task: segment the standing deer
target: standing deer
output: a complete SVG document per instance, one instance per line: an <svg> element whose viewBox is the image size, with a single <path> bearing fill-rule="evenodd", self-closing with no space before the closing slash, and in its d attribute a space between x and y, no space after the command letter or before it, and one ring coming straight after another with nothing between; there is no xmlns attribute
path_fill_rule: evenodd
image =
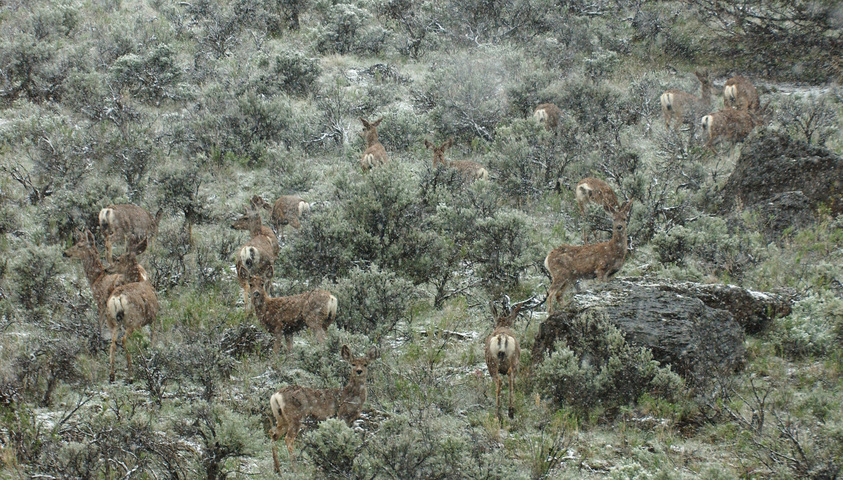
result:
<svg viewBox="0 0 843 480"><path fill-rule="evenodd" d="M123 275L127 283L114 289L107 301L107 320L111 335L111 341L109 353L110 370L109 379L113 382L115 378L114 356L118 334L122 324L124 331L122 345L126 355L128 378L129 382L133 380L131 358L130 353L126 347L126 340L137 329L150 324L151 336L154 336L153 323L157 317L159 306L157 295L152 285L141 276L141 270L133 250L128 250L105 270L109 273L118 273Z"/></svg>
<svg viewBox="0 0 843 480"><path fill-rule="evenodd" d="M671 122L675 120L675 127L678 128L684 123L692 123L691 133L691 137L693 137L694 128L693 121L710 108L712 84L707 74L697 71L695 75L701 83L701 92L699 97L683 91L673 89L665 91L660 97L660 102L665 120L666 128L670 128Z"/></svg>
<svg viewBox="0 0 843 480"><path fill-rule="evenodd" d="M760 108L759 96L756 87L746 78L742 76L736 76L727 80L724 87L724 102L725 106L751 112L757 112Z"/></svg>
<svg viewBox="0 0 843 480"><path fill-rule="evenodd" d="M585 206L589 203L595 203L603 207L606 212L613 215L618 209L619 205L616 194L610 186L602 180L592 177L588 177L578 182L575 189L575 194L581 216L585 218ZM583 225L583 242L588 244L588 237L584 222Z"/></svg>
<svg viewBox="0 0 843 480"><path fill-rule="evenodd" d="M756 118L754 114L746 110L738 110L730 108L724 108L705 116L701 120L702 131L708 136L706 147L713 148L714 141L719 138L725 138L735 142L742 141L753 129L760 121Z"/></svg>
<svg viewBox="0 0 843 480"><path fill-rule="evenodd" d="M510 309L507 296L503 311L499 312L495 304L492 304L492 313L495 318L495 329L485 342L485 359L488 371L496 385L496 416L500 420L500 396L502 385L501 375L507 375L509 384L508 399L508 418L514 418L513 396L515 380L518 370L520 358L520 344L511 329L522 307L532 299L518 304Z"/></svg>
<svg viewBox="0 0 843 480"><path fill-rule="evenodd" d="M533 117L538 123L543 124L546 130L553 132L557 130L561 116L561 111L558 106L552 103L545 103L537 106L534 112Z"/></svg>
<svg viewBox="0 0 843 480"><path fill-rule="evenodd" d="M297 230L301 227L300 218L302 215L310 210L310 204L304 201L300 197L293 195L284 195L279 197L274 204L270 204L260 196L255 195L251 201L252 205L264 208L270 212L270 223L276 232L283 238L283 227L289 225Z"/></svg>
<svg viewBox="0 0 843 480"><path fill-rule="evenodd" d="M154 217L142 207L131 204L117 204L101 209L98 216L100 227L104 235L107 261L112 262L112 243L115 239L133 243L138 246L146 247L157 233L159 223L163 212L160 208ZM137 250L138 254L143 252Z"/></svg>
<svg viewBox="0 0 843 480"><path fill-rule="evenodd" d="M238 250L237 257L235 264L239 283L243 291L245 307L248 313L250 309L250 292L249 279L256 275L269 280L274 272L274 264L280 249L277 238L272 230L268 227L263 225L256 205L252 204L246 209L244 214L232 223L232 229L248 230L250 234L250 240Z"/></svg>
<svg viewBox="0 0 843 480"><path fill-rule="evenodd" d="M77 240L75 244L63 253L64 257L80 259L92 292L92 296L96 304L98 315L98 332L102 331L102 326L106 319L107 300L115 288L125 283L124 276L120 274L111 274L107 273L100 260L93 233L86 229L85 233L77 232L75 236ZM147 275L142 266L138 265L136 275L143 280L147 280Z"/></svg>
<svg viewBox="0 0 843 480"><path fill-rule="evenodd" d="M388 161L387 153L385 149L378 139L377 127L383 119L382 117L373 122L368 122L365 118L359 117L365 130L359 134L366 140L366 149L361 158L361 167L364 172L378 166L385 165Z"/></svg>
<svg viewBox="0 0 843 480"><path fill-rule="evenodd" d="M296 295L280 297L269 297L264 288L264 279L258 276L253 276L250 281L251 297L255 312L261 323L275 337L274 352L278 353L280 348L281 336L285 338L288 356L292 349L292 335L308 326L313 331L320 342L324 342L326 329L336 319L337 307L337 298L325 290L317 289Z"/></svg>
<svg viewBox="0 0 843 480"><path fill-rule="evenodd" d="M488 180L489 176L488 171L478 163L466 160L460 161L446 161L444 158L444 152L453 145L453 138L444 141L439 147L426 139L424 141L425 147L433 151L433 163L434 167L440 166L452 168L458 171L461 177L468 181L472 181L480 179L484 180Z"/></svg>
<svg viewBox="0 0 843 480"><path fill-rule="evenodd" d="M344 344L341 349L341 357L351 365L349 380L343 389L315 389L293 385L282 388L271 396L270 405L276 425L271 431L273 443L273 458L276 472L280 472L280 463L278 457L276 443L284 433L291 462L294 462L293 445L304 418L309 417L319 421L334 417L344 420L349 426L359 417L367 397L367 378L368 364L378 358L379 354L375 347L370 348L366 356L353 358L351 348Z"/></svg>
<svg viewBox="0 0 843 480"><path fill-rule="evenodd" d="M622 268L627 250L627 225L632 204L630 199L613 214L613 234L610 241L579 246L571 245L562 245L552 250L547 256L544 262L545 268L551 273L552 283L548 293L548 313L552 313L555 302L561 302L564 293L576 280L596 278L604 282Z"/></svg>

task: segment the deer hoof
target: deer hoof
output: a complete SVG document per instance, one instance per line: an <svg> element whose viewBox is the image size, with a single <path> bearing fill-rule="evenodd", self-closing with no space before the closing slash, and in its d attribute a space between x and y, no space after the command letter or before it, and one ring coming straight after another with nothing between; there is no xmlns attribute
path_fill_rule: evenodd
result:
<svg viewBox="0 0 843 480"><path fill-rule="evenodd" d="M508 410L508 415L510 419L513 419L514 417L514 408L512 407L511 406Z"/></svg>

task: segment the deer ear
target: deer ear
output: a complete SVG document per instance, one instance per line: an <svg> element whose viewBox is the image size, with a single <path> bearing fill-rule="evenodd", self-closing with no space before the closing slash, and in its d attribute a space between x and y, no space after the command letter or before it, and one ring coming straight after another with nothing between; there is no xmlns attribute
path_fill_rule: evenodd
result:
<svg viewBox="0 0 843 480"><path fill-rule="evenodd" d="M493 317L493 321L495 321L496 322L499 317L499 313L498 308L496 302L492 301L490 304L490 310Z"/></svg>
<svg viewBox="0 0 843 480"><path fill-rule="evenodd" d="M372 361L378 358L379 358L380 355L378 350L377 347L373 346L368 350L367 355L368 361Z"/></svg>
<svg viewBox="0 0 843 480"><path fill-rule="evenodd" d="M345 361L350 362L352 359L352 355L350 347L348 345L344 344L341 348L341 356Z"/></svg>
<svg viewBox="0 0 843 480"><path fill-rule="evenodd" d="M89 230L86 229L85 233L85 237L89 244L91 245L95 245L95 239L93 233Z"/></svg>
<svg viewBox="0 0 843 480"><path fill-rule="evenodd" d="M443 143L442 148L449 148L453 146L454 145L454 141L453 137L451 137Z"/></svg>
<svg viewBox="0 0 843 480"><path fill-rule="evenodd" d="M369 128L371 124L365 119L363 117L359 117L360 120L365 128Z"/></svg>
<svg viewBox="0 0 843 480"><path fill-rule="evenodd" d="M380 124L384 117L380 117L380 118L371 124L371 126L376 127Z"/></svg>
<svg viewBox="0 0 843 480"><path fill-rule="evenodd" d="M428 149L434 148L434 145L427 139L425 139L424 142L425 147Z"/></svg>

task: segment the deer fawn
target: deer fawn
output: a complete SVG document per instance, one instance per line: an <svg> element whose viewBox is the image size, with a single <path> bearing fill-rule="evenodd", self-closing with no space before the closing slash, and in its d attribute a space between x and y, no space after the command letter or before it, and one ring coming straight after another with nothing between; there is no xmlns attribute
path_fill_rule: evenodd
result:
<svg viewBox="0 0 843 480"><path fill-rule="evenodd" d="M626 230L632 203L630 199L613 214L613 235L610 241L579 246L571 245L562 245L552 250L547 256L544 263L546 269L550 272L552 279L552 284L548 292L548 313L552 313L555 302L561 302L563 293L575 280L596 278L601 281L605 281L612 275L619 271L623 265L627 250L627 235Z"/></svg>
<svg viewBox="0 0 843 480"><path fill-rule="evenodd" d="M500 397L502 382L500 375L507 375L509 383L508 402L508 418L514 418L513 396L515 379L517 374L520 358L520 344L511 329L521 308L526 302L520 303L510 310L507 297L507 304L502 312L498 312L496 305L492 303L492 313L495 318L495 329L485 342L485 360L489 373L496 385L496 416L500 420Z"/></svg>
<svg viewBox="0 0 843 480"><path fill-rule="evenodd" d="M660 102L665 120L666 128L670 128L671 122L675 120L675 127L678 128L684 123L692 122L702 113L709 109L711 104L711 92L712 84L707 74L700 72L694 72L701 84L701 93L699 97L683 91L673 89L665 91L660 97ZM691 135L693 136L694 129L692 124Z"/></svg>
<svg viewBox="0 0 843 480"><path fill-rule="evenodd" d="M105 239L106 257L109 263L112 261L112 243L114 239L122 240L126 242L132 242L136 245L145 247L149 244L141 240L148 240L151 244L152 238L157 234L158 226L163 212L160 208L154 217L143 208L132 204L118 204L104 208L98 213L99 224ZM143 251L137 251L138 255Z"/></svg>
<svg viewBox="0 0 843 480"><path fill-rule="evenodd" d="M261 197L256 195L251 200L252 205L261 207L271 212L270 217L270 223L276 232L283 237L283 227L289 225L297 230L301 227L300 218L302 215L310 210L310 204L304 201L300 197L293 195L284 195L278 198L274 204L270 204Z"/></svg>
<svg viewBox="0 0 843 480"><path fill-rule="evenodd" d="M446 161L444 158L444 152L453 145L452 137L444 142L438 147L426 139L424 141L425 147L433 151L433 163L434 167L440 166L453 168L458 171L461 177L468 181L472 181L480 179L484 180L488 180L489 176L488 171L478 163L471 161Z"/></svg>
<svg viewBox="0 0 843 480"><path fill-rule="evenodd" d="M555 133L558 127L561 116L561 110L554 103L545 103L537 106L534 112L533 117L538 123L543 124L546 129Z"/></svg>
<svg viewBox="0 0 843 480"><path fill-rule="evenodd" d="M274 272L274 264L280 249L277 238L272 230L268 227L263 225L256 205L254 203L247 207L243 215L233 222L231 228L241 230L248 230L250 234L250 240L238 250L236 262L236 270L239 284L243 290L245 308L248 312L250 308L250 292L249 279L256 275L269 280Z"/></svg>
<svg viewBox="0 0 843 480"><path fill-rule="evenodd" d="M107 319L109 328L111 332L111 341L109 353L110 371L109 379L113 382L115 378L114 355L118 334L121 324L125 331L123 336L122 345L126 354L128 378L130 383L133 377L130 352L126 348L126 339L137 329L150 324L151 336L154 336L153 325L158 313L159 307L157 295L151 284L141 275L142 269L137 261L135 251L130 248L106 269L107 273L118 273L123 275L126 283L115 288L107 300Z"/></svg>
<svg viewBox="0 0 843 480"><path fill-rule="evenodd" d="M701 124L703 131L708 137L705 147L712 148L715 141L719 138L725 138L735 142L742 141L745 137L749 135L755 126L760 123L753 113L746 110L738 110L730 108L725 108L704 116L701 120Z"/></svg>
<svg viewBox="0 0 843 480"><path fill-rule="evenodd" d="M746 78L742 76L736 76L727 80L724 87L724 102L725 106L751 112L757 112L760 108L759 96L756 87Z"/></svg>
<svg viewBox="0 0 843 480"><path fill-rule="evenodd" d="M315 389L293 385L282 388L271 396L270 405L276 425L271 431L273 443L273 458L276 472L280 472L280 464L277 453L277 442L284 433L285 441L292 462L294 462L293 445L304 418L309 417L321 421L334 416L343 420L350 426L359 416L367 397L367 389L366 385L368 364L379 357L376 347L370 348L366 356L353 358L351 348L344 344L341 349L341 357L351 365L349 380L343 389Z"/></svg>
<svg viewBox="0 0 843 480"><path fill-rule="evenodd" d="M258 276L253 276L250 281L251 297L255 312L262 324L275 338L274 350L277 354L280 348L281 335L285 337L288 356L292 349L292 335L308 326L313 331L320 342L324 341L326 328L336 319L337 307L337 298L325 290L317 289L297 295L278 297L269 297L264 288L264 279Z"/></svg>
<svg viewBox="0 0 843 480"><path fill-rule="evenodd" d="M94 236L90 231L86 230L84 234L80 232L75 233L76 243L65 251L63 255L69 258L76 258L80 259L92 292L93 298L96 304L98 315L98 331L99 333L106 318L107 299L115 288L125 283L124 276L120 274L110 274L106 272L99 258L99 252L96 246ZM138 264L136 275L143 280L147 280L146 271Z"/></svg>
<svg viewBox="0 0 843 480"><path fill-rule="evenodd" d="M591 177L588 177L578 182L575 189L576 200L582 217L585 218L585 206L589 203L595 203L601 206L608 213L613 214L618 210L619 205L616 194L610 186L605 182L599 179ZM588 234L583 223L583 242L588 244Z"/></svg>
<svg viewBox="0 0 843 480"><path fill-rule="evenodd" d="M365 139L367 147L362 156L361 161L361 167L364 172L378 166L385 165L388 161L387 153L385 149L378 139L377 127L383 119L382 117L373 122L368 122L365 118L359 117L365 130L359 134Z"/></svg>

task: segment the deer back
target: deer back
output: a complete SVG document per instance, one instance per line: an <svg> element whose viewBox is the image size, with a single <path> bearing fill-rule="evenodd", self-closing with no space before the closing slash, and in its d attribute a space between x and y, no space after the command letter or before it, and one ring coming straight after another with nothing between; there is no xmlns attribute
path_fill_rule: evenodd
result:
<svg viewBox="0 0 843 480"><path fill-rule="evenodd" d="M116 287L109 297L107 304L109 325L122 324L136 328L151 324L157 316L159 306L157 294L149 282L141 281L126 284Z"/></svg>
<svg viewBox="0 0 843 480"><path fill-rule="evenodd" d="M561 110L554 103L545 103L537 106L533 114L536 121L543 124L547 130L554 130L558 127L561 116Z"/></svg>
<svg viewBox="0 0 843 480"><path fill-rule="evenodd" d="M746 78L742 76L736 76L727 80L724 87L724 104L729 107L753 112L758 110L760 106L759 98L756 87Z"/></svg>
<svg viewBox="0 0 843 480"><path fill-rule="evenodd" d="M133 238L138 240L153 237L157 232L158 224L163 210L159 210L155 218L148 211L141 207L133 204L116 204L102 209L99 214L99 223L102 230L108 235L114 235L121 238Z"/></svg>
<svg viewBox="0 0 843 480"><path fill-rule="evenodd" d="M576 184L575 192L576 200L579 206L581 213L584 213L584 208L587 203L592 202L602 206L608 212L612 214L618 210L619 206L616 194L613 190L605 181L591 177L587 177Z"/></svg>
<svg viewBox="0 0 843 480"><path fill-rule="evenodd" d="M361 135L364 137L367 146L361 158L361 166L364 171L384 164L388 162L387 154L385 149L378 139L377 127L383 119L382 117L373 122L369 122L365 119L360 117L364 130Z"/></svg>
<svg viewBox="0 0 843 480"><path fill-rule="evenodd" d="M717 139L721 137L734 141L741 141L749 134L758 122L754 115L746 110L738 110L730 108L724 108L703 117L701 121L701 125L704 132L708 134L708 144L709 146Z"/></svg>
<svg viewBox="0 0 843 480"><path fill-rule="evenodd" d="M494 303L492 309L493 316L496 318L494 331L487 338L485 344L485 360L490 374L509 374L510 370L517 369L520 358L520 344L511 328L521 308L521 304L510 312L499 313Z"/></svg>

